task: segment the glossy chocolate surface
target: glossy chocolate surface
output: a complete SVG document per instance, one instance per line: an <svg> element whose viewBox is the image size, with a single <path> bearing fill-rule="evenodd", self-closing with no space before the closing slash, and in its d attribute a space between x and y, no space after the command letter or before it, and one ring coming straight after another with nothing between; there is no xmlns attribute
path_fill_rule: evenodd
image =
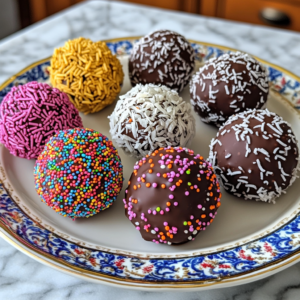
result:
<svg viewBox="0 0 300 300"><path fill-rule="evenodd" d="M212 223L214 218L217 213L217 208L221 205L220 201L221 195L216 176L209 164L199 155L195 155L193 151L182 148L161 148L138 162L130 179L129 185L126 191L124 202L126 215L140 232L142 236L145 240L159 243L178 244L187 242L194 239L199 232L206 229Z"/></svg>
<svg viewBox="0 0 300 300"><path fill-rule="evenodd" d="M142 38L134 47L129 60L129 74L132 85L134 86L139 83L145 84L149 83L165 85L179 92L188 84L195 65L195 55L194 50L187 40L182 36L174 32L167 30L162 30L160 31L156 31Z"/></svg>

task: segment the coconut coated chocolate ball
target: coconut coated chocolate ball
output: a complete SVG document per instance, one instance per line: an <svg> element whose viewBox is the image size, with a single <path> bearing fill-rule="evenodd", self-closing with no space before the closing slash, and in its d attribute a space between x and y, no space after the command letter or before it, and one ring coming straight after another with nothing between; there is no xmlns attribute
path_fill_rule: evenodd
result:
<svg viewBox="0 0 300 300"><path fill-rule="evenodd" d="M109 116L110 122L110 131L113 141L126 152L135 157L140 158L148 154L161 147L174 146L185 146L193 139L195 132L195 120L192 114L191 105L182 99L177 92L165 86L157 86L152 84L144 85L139 84L122 96L121 96L111 116Z"/></svg>
<svg viewBox="0 0 300 300"><path fill-rule="evenodd" d="M34 169L35 188L42 201L62 216L67 216L73 219L80 217L90 217L110 207L116 199L122 188L123 180L123 167L118 152L108 138L100 133L91 129L76 128L73 129L61 131L50 139L46 144L44 149L37 159Z"/></svg>
<svg viewBox="0 0 300 300"><path fill-rule="evenodd" d="M261 109L267 100L269 89L269 85L267 72L264 66L254 58L247 54L239 52L224 53L218 58L213 58L206 62L193 77L190 86L191 103L203 122L216 125L218 127L222 125L231 115L245 111L249 109Z"/></svg>
<svg viewBox="0 0 300 300"><path fill-rule="evenodd" d="M221 196L219 184L210 163L206 162L201 156L186 148L178 147L159 148L151 154L138 161L130 178L125 194L125 199L123 199L125 210L125 214L146 241L171 245L185 243L194 239L200 231L205 230L211 225L217 213L217 209L221 204L220 200Z"/></svg>
<svg viewBox="0 0 300 300"><path fill-rule="evenodd" d="M134 86L139 83L144 84L150 83L157 84L161 84L169 87L179 92L188 84L195 66L195 54L194 50L188 41L181 35L175 32L167 30L159 30L144 36L140 41L135 44L129 59L129 74L132 85Z"/></svg>
<svg viewBox="0 0 300 300"><path fill-rule="evenodd" d="M241 113L230 117L226 123L220 128L216 137L211 141L209 161L210 161L223 186L229 193L247 200L253 200L271 203L275 203L275 199L281 195L296 180L296 174L299 169L299 153L297 140L289 124L276 114L265 109L266 110L253 110Z"/></svg>
<svg viewBox="0 0 300 300"><path fill-rule="evenodd" d="M9 93L5 96L1 104L0 109L1 116L0 123L0 142L14 155L22 158L31 159L36 159L44 148L46 142L56 131L83 126L78 112L65 93L44 83L30 82L17 87L13 87Z"/></svg>

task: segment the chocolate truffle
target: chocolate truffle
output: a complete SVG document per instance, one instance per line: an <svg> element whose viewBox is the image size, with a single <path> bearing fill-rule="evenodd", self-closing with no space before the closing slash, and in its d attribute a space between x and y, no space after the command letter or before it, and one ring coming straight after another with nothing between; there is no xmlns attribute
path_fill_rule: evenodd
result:
<svg viewBox="0 0 300 300"><path fill-rule="evenodd" d="M74 106L69 100L68 96L64 93L55 88L50 87L47 83L30 82L13 88L4 98L1 104L0 109L1 116L0 123L0 142L14 155L22 158L31 159L36 159L43 149L46 142L56 131L71 128L82 127L82 122L78 112Z"/></svg>
<svg viewBox="0 0 300 300"><path fill-rule="evenodd" d="M193 240L199 232L206 229L213 221L217 213L217 209L221 204L220 200L221 196L219 184L210 163L206 162L201 156L188 149L179 147L174 148L169 147L156 150L150 155L148 155L136 163L125 193L125 199L123 199L125 210L125 214L146 241L171 245L184 243Z"/></svg>
<svg viewBox="0 0 300 300"><path fill-rule="evenodd" d="M212 164L217 175L220 181L226 190L236 196L249 200L261 201L271 203L275 203L275 199L281 195L294 181L299 168L298 159L299 153L297 140L291 129L290 125L279 116L267 110L255 110L255 109L232 116L228 120L220 129L216 137L211 141L209 160Z"/></svg>
<svg viewBox="0 0 300 300"><path fill-rule="evenodd" d="M213 58L206 62L193 77L190 86L191 103L203 122L213 124L219 127L232 115L250 109L261 109L266 102L269 90L269 86L267 72L264 66L248 54L236 52L222 54L219 58Z"/></svg>
<svg viewBox="0 0 300 300"><path fill-rule="evenodd" d="M44 149L37 159L34 169L35 188L42 201L62 216L67 216L73 219L80 217L90 217L110 207L116 199L122 187L123 181L123 169L120 158L117 151L110 140L105 136L91 129L74 128L73 129L61 131L51 138L46 144Z"/></svg>
<svg viewBox="0 0 300 300"><path fill-rule="evenodd" d="M175 32L167 30L159 30L144 36L140 41L135 44L129 59L129 75L132 85L134 86L139 83L143 84L152 83L165 85L179 92L188 84L195 66L195 55L194 50L188 41L181 35Z"/></svg>
<svg viewBox="0 0 300 300"><path fill-rule="evenodd" d="M161 147L174 146L186 146L194 136L195 132L195 122L190 104L186 102L180 97L176 91L172 90L165 86L157 86L152 84L144 85L139 84L125 94L121 96L111 116L109 116L110 122L110 131L113 141L126 152L138 158L146 155Z"/></svg>
<svg viewBox="0 0 300 300"><path fill-rule="evenodd" d="M116 56L112 54L105 42L92 42L91 40L83 38L78 38L67 42L63 47L55 49L51 60L50 75L51 84L69 95L71 101L79 111L86 114L98 112L115 100L120 91L124 76L121 63Z"/></svg>

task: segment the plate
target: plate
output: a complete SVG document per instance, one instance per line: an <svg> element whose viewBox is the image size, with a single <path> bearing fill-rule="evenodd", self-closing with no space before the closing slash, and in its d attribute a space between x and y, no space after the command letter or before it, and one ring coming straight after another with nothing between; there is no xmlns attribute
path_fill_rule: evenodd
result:
<svg viewBox="0 0 300 300"><path fill-rule="evenodd" d="M180 288L188 290L213 288L237 285L266 277L300 260L300 180L296 181L287 194L280 197L275 205L242 200L230 195L223 190L222 205L214 222L206 231L201 232L193 242L175 246L160 245L144 241L125 216L122 200L124 193L123 189L115 204L108 210L100 213L92 218L73 221L68 218L63 218L41 202L34 189L33 168L35 161L18 158L11 155L5 147L0 145L0 234L17 248L34 258L48 265L88 280L136 289L163 289ZM290 123L296 136L300 141L300 112L300 78L281 68L261 60L268 68L271 85L267 108L277 113ZM12 86L35 80L47 83L49 78L48 69L50 57L32 65L12 77L0 87L0 102ZM108 46L119 58L124 68L125 78L121 92L122 95L131 88L128 76L128 56L137 37L106 41ZM195 114L197 132L190 148L208 158L210 140L216 135L217 129L201 122L199 117ZM81 115L85 127L97 130L110 138L108 117L114 109L115 103L100 112L92 115ZM197 54L197 64L201 65L207 59L234 50L225 47L190 41ZM135 160L119 149L124 169L125 182L129 180ZM187 87L181 94L185 101L189 101L189 93Z"/></svg>

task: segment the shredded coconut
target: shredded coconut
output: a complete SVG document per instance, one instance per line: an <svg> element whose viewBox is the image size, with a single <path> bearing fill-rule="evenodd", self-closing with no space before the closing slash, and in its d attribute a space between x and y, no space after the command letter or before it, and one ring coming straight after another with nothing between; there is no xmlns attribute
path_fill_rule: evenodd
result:
<svg viewBox="0 0 300 300"><path fill-rule="evenodd" d="M165 86L159 86L151 84L145 85L139 84L133 88L126 94L121 96L112 114L108 117L110 120L110 131L113 141L126 152L137 158L142 157L152 152L158 148L170 146L174 147L179 146L185 147L193 139L195 132L195 120L192 114L191 106L180 97L177 92Z"/></svg>
<svg viewBox="0 0 300 300"><path fill-rule="evenodd" d="M187 40L181 35L175 32L168 30L160 30L151 33L143 37L134 45L129 61L129 75L132 85L143 83L163 84L179 92L188 84L195 66L195 53L193 48Z"/></svg>
<svg viewBox="0 0 300 300"><path fill-rule="evenodd" d="M192 78L190 85L191 102L193 106L198 106L201 119L207 123L213 123L218 127L224 123L228 118L235 113L245 111L246 109L261 108L267 100L269 85L266 68L251 56L247 54L239 52L226 53L217 58L210 59ZM244 65L245 72L238 72L240 65ZM253 86L257 86L258 89L252 89ZM223 112L220 111L222 106ZM252 92L258 90L259 92Z"/></svg>
<svg viewBox="0 0 300 300"><path fill-rule="evenodd" d="M290 127L291 126L279 116L267 110L259 110L253 109L230 117L226 123L221 127L216 137L211 141L209 159L225 189L238 197L271 203L275 203L275 199L281 195L294 182L297 177L297 172L300 170L299 165L299 153L297 140ZM227 135L231 133L227 129L233 130L234 134L230 136L238 142L245 144L245 156L244 160L247 166L255 166L246 170L250 174L254 172L253 177L245 178L246 171L241 172L243 166L235 166L231 163L230 167L219 166L220 157L229 151L231 156L225 155L226 160L234 160L237 155L243 155L234 151L237 147L218 151L223 143L223 146ZM286 170L287 166L285 162L290 156L295 156L296 164L294 170ZM264 142L268 149L254 147L258 144L262 146L267 134L269 141ZM257 177L262 182L257 187L252 181L257 181ZM259 141L249 143L250 139ZM259 130L254 133L252 129ZM220 145L219 138L223 140ZM238 147L238 152L242 148ZM250 124L258 124L254 126Z"/></svg>

